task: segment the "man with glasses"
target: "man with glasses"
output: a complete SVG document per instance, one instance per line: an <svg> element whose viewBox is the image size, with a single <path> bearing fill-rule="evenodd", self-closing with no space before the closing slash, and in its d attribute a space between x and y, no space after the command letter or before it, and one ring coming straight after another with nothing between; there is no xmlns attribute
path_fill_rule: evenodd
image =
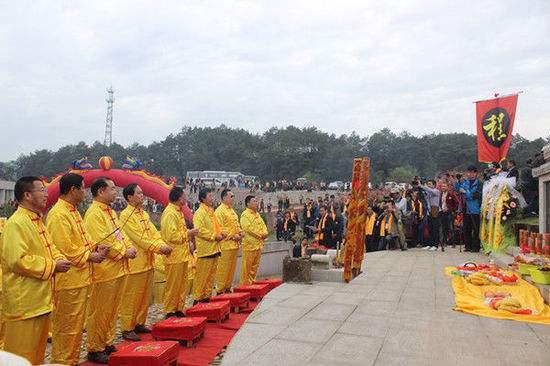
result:
<svg viewBox="0 0 550 366"><path fill-rule="evenodd" d="M115 200L118 195L113 181L108 178L101 177L92 183L91 188L93 203L87 211L84 218L85 227L95 243L105 243L111 246L104 262L93 264L93 285L88 305L87 330L87 343L88 359L93 362L107 364L109 355L117 350L112 342L114 342L117 311L120 304L126 281L129 271L128 260L136 257L137 251L123 234L122 229L123 225L119 220L115 211L110 206Z"/></svg>
<svg viewBox="0 0 550 366"><path fill-rule="evenodd" d="M82 334L86 313L86 306L92 283L92 263L101 263L106 257L108 250L108 246L102 244L96 245L85 229L83 220L76 206L85 199L85 189L84 178L80 175L73 173L67 173L59 180L60 198L49 212L47 218L47 229L59 251L71 262L71 268L68 272L57 275L55 279L55 293L56 305L52 314L52 351L51 362L60 364L77 365L80 359L80 354Z"/></svg>
<svg viewBox="0 0 550 366"><path fill-rule="evenodd" d="M4 341L4 351L20 355L33 364L43 364L51 313L53 309L52 292L54 274L68 271L71 263L65 259L53 243L42 220L42 211L46 206L48 196L42 181L37 177L21 177L15 184L14 193L19 205L17 210L6 223L2 236L1 260L3 269L2 277L3 287L3 311L2 316L5 328Z"/></svg>
<svg viewBox="0 0 550 366"><path fill-rule="evenodd" d="M220 242L221 252L221 256L219 260L217 274L217 293L227 293L231 292L231 288L234 275L236 268L237 254L240 242L244 236L240 226L238 216L233 208L234 200L234 195L232 191L228 189L224 189L221 193L222 202L215 211L216 216L221 227L222 232L226 233L227 237Z"/></svg>
<svg viewBox="0 0 550 366"><path fill-rule="evenodd" d="M152 331L145 326L153 281L153 267L155 254L170 255L173 249L165 244L159 232L151 221L147 212L143 210L144 196L143 191L139 185L133 183L126 186L123 191L123 195L129 205L120 213L121 221L125 223L123 230L132 243L137 249L137 257L129 263L129 273L119 312L120 324L123 338L132 341L137 341L141 340L137 333L148 333Z"/></svg>

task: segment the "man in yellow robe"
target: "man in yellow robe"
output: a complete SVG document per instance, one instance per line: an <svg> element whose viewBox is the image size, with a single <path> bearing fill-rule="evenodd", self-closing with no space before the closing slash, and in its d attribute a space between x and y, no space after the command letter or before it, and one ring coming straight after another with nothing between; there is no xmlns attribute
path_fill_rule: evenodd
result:
<svg viewBox="0 0 550 366"><path fill-rule="evenodd" d="M52 291L54 274L58 272L68 272L70 264L55 247L42 220L42 210L46 207L47 193L41 180L36 177L22 177L15 184L14 193L19 205L17 210L6 223L2 236L1 260L2 266L3 298L3 318L5 330L4 339L4 351L13 353L23 357L33 364L43 364L50 321L50 314L53 310Z"/></svg>
<svg viewBox="0 0 550 366"><path fill-rule="evenodd" d="M240 222L244 235L242 242L242 259L240 277L240 285L247 285L251 284L256 280L256 276L260 261L261 253L265 240L268 235L268 231L265 222L257 211L258 202L254 196L250 195L245 198L246 209L241 215Z"/></svg>
<svg viewBox="0 0 550 366"><path fill-rule="evenodd" d="M224 189L221 193L222 202L215 211L216 216L221 227L222 232L228 236L220 243L221 250L221 254L218 265L217 274L217 293L227 293L231 292L231 288L236 268L237 254L243 235L240 225L238 216L233 208L234 194L228 189Z"/></svg>
<svg viewBox="0 0 550 366"><path fill-rule="evenodd" d="M193 217L193 225L199 231L195 240L197 259L196 272L193 285L193 298L195 303L200 302L208 302L212 294L213 284L217 267L218 259L220 255L220 243L226 236L222 231L220 225L213 209L214 197L213 193L211 189L206 188L201 190L198 196L200 205Z"/></svg>
<svg viewBox="0 0 550 366"><path fill-rule="evenodd" d="M187 204L186 196L182 187L178 186L172 188L169 194L169 200L170 202L163 212L161 219L161 235L164 242L170 246L172 250L171 256L165 257L165 274L166 280L164 298L164 310L166 318L173 317L184 317L183 311L185 304L185 290L187 283L189 262L191 258L190 251L191 253L189 239L197 234L198 230L194 229L188 230L182 210L183 206Z"/></svg>
<svg viewBox="0 0 550 366"><path fill-rule="evenodd" d="M120 220L125 223L123 231L137 249L136 258L129 263L129 273L119 312L119 316L123 338L134 341L141 340L137 333L151 333L150 329L145 326L153 282L155 254L169 255L173 250L163 242L161 235L152 222L147 212L143 210L144 195L140 186L136 184L128 184L123 191L123 195L129 205L120 213Z"/></svg>
<svg viewBox="0 0 550 366"><path fill-rule="evenodd" d="M95 243L107 243L110 247L106 259L101 263L93 263L93 285L88 304L87 325L87 356L90 361L106 364L108 355L116 351L114 344L115 330L118 308L120 304L129 269L127 260L135 258L137 251L123 234L122 229L124 224L120 222L115 211L110 208L110 204L116 199L117 193L116 188L112 180L101 177L92 183L91 190L93 202L85 214L84 221L86 229Z"/></svg>
<svg viewBox="0 0 550 366"><path fill-rule="evenodd" d="M47 229L56 247L71 263L71 268L68 272L57 275L55 279L55 291L54 295L55 307L52 313L52 348L51 363L77 365L80 359L80 355L82 335L86 313L86 305L91 290L92 278L92 263L101 263L107 255L108 247L102 245L98 247L87 233L81 216L76 206L85 199L85 189L84 178L80 175L73 173L67 173L59 180L60 198L47 215Z"/></svg>

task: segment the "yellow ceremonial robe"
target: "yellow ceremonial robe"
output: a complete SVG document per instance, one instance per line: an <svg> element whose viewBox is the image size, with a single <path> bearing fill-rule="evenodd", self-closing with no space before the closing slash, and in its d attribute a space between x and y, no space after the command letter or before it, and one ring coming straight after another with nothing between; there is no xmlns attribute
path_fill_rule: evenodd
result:
<svg viewBox="0 0 550 366"><path fill-rule="evenodd" d="M240 278L240 285L247 285L252 283L256 280L256 276L260 261L261 251L265 240L261 238L268 234L267 227L260 214L247 208L241 215L240 222L242 229L245 234L242 243L242 258Z"/></svg>
<svg viewBox="0 0 550 366"><path fill-rule="evenodd" d="M103 243L111 245L107 258L101 263L93 263L93 285L88 305L87 324L87 352L99 352L104 351L105 347L112 344L114 340L117 313L124 290L127 275L129 271L128 260L124 256L127 250L132 247L121 231L122 225L114 211L107 205L95 200L85 214L84 221L87 230L94 242L98 244Z"/></svg>
<svg viewBox="0 0 550 366"><path fill-rule="evenodd" d="M164 244L159 232L151 221L149 215L142 208L138 208L128 205L128 207L121 212L120 217L121 221L126 223L123 229L125 235L129 238L131 243L137 248L137 254L136 258L129 262L129 273L124 293L119 311L119 317L122 331L132 331L138 324L145 325L151 294L155 253L159 253L160 247Z"/></svg>
<svg viewBox="0 0 550 366"><path fill-rule="evenodd" d="M4 343L4 350L24 357L34 364L39 364L43 363L48 333L50 314L53 308L53 278L55 270L56 261L64 258L53 244L40 215L20 206L5 225L2 237L1 259L3 290L3 311L2 316L5 328Z"/></svg>
<svg viewBox="0 0 550 366"><path fill-rule="evenodd" d="M220 243L214 239L216 235L221 234L221 228L214 211L211 207L201 203L193 217L193 226L200 231L195 239L197 259L196 271L193 286L193 297L195 301L209 299L212 295L213 284L217 267L218 258L220 253Z"/></svg>
<svg viewBox="0 0 550 366"><path fill-rule="evenodd" d="M226 236L227 238L220 242L221 254L218 265L217 276L217 292L222 293L230 290L232 285L234 275L236 267L237 258L237 254L240 242L230 239L234 236L240 233L241 229L238 216L234 210L234 209L222 203L218 207L215 211L216 216L220 225L222 231Z"/></svg>
<svg viewBox="0 0 550 366"><path fill-rule="evenodd" d="M374 227L376 220L376 214L373 212L370 216L366 215L365 214L366 219L365 230L365 236L372 236L373 234Z"/></svg>
<svg viewBox="0 0 550 366"><path fill-rule="evenodd" d="M170 246L173 250L170 256L165 257L165 274L166 280L164 298L164 313L172 313L183 310L185 305L185 288L187 283L188 273L188 265L190 257L189 243L185 221L182 211L176 204L169 203L162 214L161 221L161 235L164 242Z"/></svg>
<svg viewBox="0 0 550 366"><path fill-rule="evenodd" d="M55 289L54 298L55 306L52 316L52 352L51 363L74 365L79 363L82 335L86 313L86 306L92 283L92 265L88 260L91 253L95 248L94 242L87 233L81 215L75 206L60 198L49 212L46 219L48 232L59 251L71 262L71 267L68 272L57 274L55 280Z"/></svg>

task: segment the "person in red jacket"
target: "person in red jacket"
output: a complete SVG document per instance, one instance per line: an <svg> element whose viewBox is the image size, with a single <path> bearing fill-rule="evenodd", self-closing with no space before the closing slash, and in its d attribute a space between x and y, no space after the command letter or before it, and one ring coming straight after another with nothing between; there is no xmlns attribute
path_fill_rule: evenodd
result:
<svg viewBox="0 0 550 366"><path fill-rule="evenodd" d="M458 207L459 202L457 197L455 193L449 189L447 183L441 183L440 187L439 187L441 191L439 207L440 209L440 218L442 231L441 246L441 250L444 251L446 246L449 242L452 232L452 228L454 217Z"/></svg>

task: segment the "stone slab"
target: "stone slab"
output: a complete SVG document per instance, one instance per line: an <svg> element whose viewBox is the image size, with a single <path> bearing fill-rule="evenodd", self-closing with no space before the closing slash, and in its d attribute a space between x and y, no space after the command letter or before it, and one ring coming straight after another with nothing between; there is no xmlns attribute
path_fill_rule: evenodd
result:
<svg viewBox="0 0 550 366"><path fill-rule="evenodd" d="M336 321L321 320L313 319L303 318L288 327L277 335L278 339L293 340L303 342L319 343L323 344L327 342L337 330L340 326L340 323Z"/></svg>

